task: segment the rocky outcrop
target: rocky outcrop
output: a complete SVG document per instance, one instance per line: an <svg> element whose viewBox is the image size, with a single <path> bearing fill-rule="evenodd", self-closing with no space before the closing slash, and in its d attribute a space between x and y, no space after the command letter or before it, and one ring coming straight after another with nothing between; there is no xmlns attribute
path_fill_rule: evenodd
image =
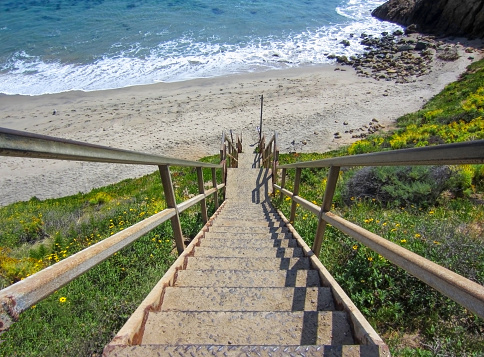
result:
<svg viewBox="0 0 484 357"><path fill-rule="evenodd" d="M410 26L419 32L448 36L460 36L472 38L484 38L484 0L390 0L373 11L372 15L380 19L400 24L404 26Z"/></svg>
<svg viewBox="0 0 484 357"><path fill-rule="evenodd" d="M437 39L431 35L413 34L404 36L402 31L398 30L391 34L383 31L381 37L364 34L360 35L360 44L364 46L365 52L350 57L331 54L327 55L328 59L334 60L341 65L348 65L354 67L358 75L368 78L373 78L377 80L393 81L400 84L415 82L421 77L430 73L434 62L455 61L464 55L471 61L475 59L475 55L480 56L478 48L466 47L449 39Z"/></svg>

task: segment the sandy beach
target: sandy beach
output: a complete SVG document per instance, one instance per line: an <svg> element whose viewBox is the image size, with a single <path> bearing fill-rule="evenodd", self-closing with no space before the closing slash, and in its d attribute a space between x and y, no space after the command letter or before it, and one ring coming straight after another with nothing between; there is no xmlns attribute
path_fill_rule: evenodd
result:
<svg viewBox="0 0 484 357"><path fill-rule="evenodd" d="M420 77L415 83L401 84L357 76L353 68L332 65L282 70L172 83L164 83L95 92L71 92L30 97L20 96L0 96L0 126L8 128L119 148L188 159L194 159L218 153L222 130L230 130L243 134L245 150L251 150L258 137L257 128L260 117L260 95L264 96L263 132L269 135L278 130L281 152L323 152L356 140L346 131L359 129L374 119L387 129L391 128L396 118L419 109L428 100L457 78L472 61L467 54L463 54L455 63L435 60L430 74ZM35 196L41 199L57 197L83 192L130 177L137 177L154 171L155 167L148 167L41 160L1 157L0 162L0 206ZM480 52L472 53L475 60L481 58ZM341 138L335 139L335 132L340 132Z"/></svg>

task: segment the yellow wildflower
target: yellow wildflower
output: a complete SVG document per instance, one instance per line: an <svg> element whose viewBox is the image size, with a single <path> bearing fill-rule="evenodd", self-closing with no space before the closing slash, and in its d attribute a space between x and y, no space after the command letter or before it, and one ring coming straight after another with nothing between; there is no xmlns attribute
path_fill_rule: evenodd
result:
<svg viewBox="0 0 484 357"><path fill-rule="evenodd" d="M67 297L60 297L59 300L60 303L65 303L67 299L65 298Z"/></svg>

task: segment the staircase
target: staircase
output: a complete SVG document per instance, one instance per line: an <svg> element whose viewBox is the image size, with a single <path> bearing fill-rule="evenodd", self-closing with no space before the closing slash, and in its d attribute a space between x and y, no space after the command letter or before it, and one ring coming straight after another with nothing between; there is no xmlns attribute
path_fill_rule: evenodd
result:
<svg viewBox="0 0 484 357"><path fill-rule="evenodd" d="M337 308L333 296L333 288L321 284L321 271L314 268L307 251L293 235L283 219L269 202L270 170L252 168L251 155L239 154L239 169L228 169L226 200L209 227L184 260L183 265L163 288L158 309L146 309L142 324L136 333L136 343L128 345L119 338L106 347L104 354L111 356L282 356L389 356L387 348L378 337L373 338L374 331L364 332L366 340L362 345L355 335L355 330L361 335L361 326L356 326L348 311Z"/></svg>

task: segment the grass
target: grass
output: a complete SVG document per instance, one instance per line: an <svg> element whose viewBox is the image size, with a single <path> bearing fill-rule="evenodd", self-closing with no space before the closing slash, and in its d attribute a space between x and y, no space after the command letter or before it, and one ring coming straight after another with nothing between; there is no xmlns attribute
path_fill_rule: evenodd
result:
<svg viewBox="0 0 484 357"><path fill-rule="evenodd" d="M430 168L414 170L400 168L342 169L331 209L346 219L480 284L484 285L484 207L482 200L484 185L484 165L449 166L443 169ZM388 343L394 356L484 356L484 321L367 248L329 225L324 238L320 259L367 318ZM449 85L420 111L400 118L396 131L380 135L375 135L333 152L322 154L292 154L279 156L281 164L316 160L329 157L474 140L484 138L484 60L472 65L459 81ZM321 205L328 169L303 169L300 196ZM294 226L309 244L313 243L318 220L312 215L298 207ZM274 201L287 216L290 210L290 198L280 201L277 197ZM286 182L289 190L294 179L294 170L290 170Z"/></svg>
<svg viewBox="0 0 484 357"><path fill-rule="evenodd" d="M0 356L91 356L100 355L104 346L109 342L177 257L170 223L166 222L128 247L122 250L20 315L20 320L1 336ZM145 218L166 208L159 172L139 178L127 180L82 194L57 199L41 200L35 198L0 208L0 285L5 287L65 258ZM171 167L172 177L178 203L198 193L196 169ZM181 223L185 238L193 238L203 225L199 208L196 206L182 213ZM205 183L211 182L211 170L204 170ZM213 201L209 200L209 215L214 211ZM209 157L202 161L216 162L218 157ZM222 181L218 170L218 182Z"/></svg>

